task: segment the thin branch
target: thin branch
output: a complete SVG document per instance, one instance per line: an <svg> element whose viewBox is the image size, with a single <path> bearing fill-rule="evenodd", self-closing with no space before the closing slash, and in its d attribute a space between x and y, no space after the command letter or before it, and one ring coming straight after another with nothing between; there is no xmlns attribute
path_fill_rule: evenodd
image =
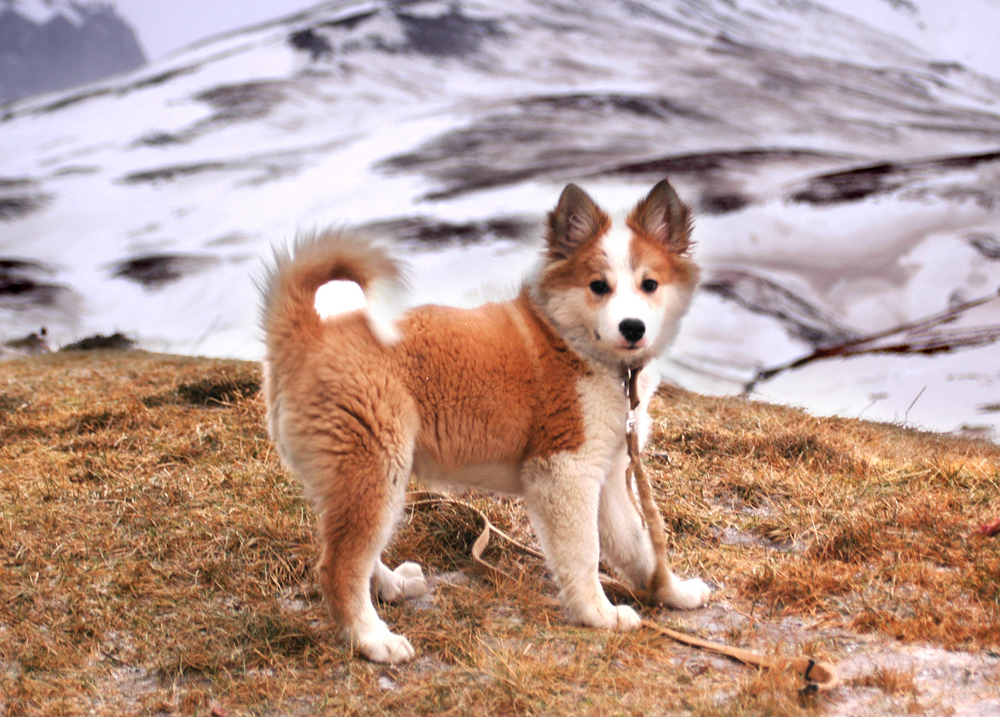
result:
<svg viewBox="0 0 1000 717"><path fill-rule="evenodd" d="M754 379L744 385L743 393L748 394L754 391L758 384L788 370L795 369L820 360L835 357L843 358L865 354L931 354L984 346L1000 341L1000 325L933 331L937 327L958 320L965 312L995 300L1000 296L1000 292L954 306L944 311L916 321L833 345L818 348L811 353L791 362L758 371ZM895 337L893 341L882 341Z"/></svg>

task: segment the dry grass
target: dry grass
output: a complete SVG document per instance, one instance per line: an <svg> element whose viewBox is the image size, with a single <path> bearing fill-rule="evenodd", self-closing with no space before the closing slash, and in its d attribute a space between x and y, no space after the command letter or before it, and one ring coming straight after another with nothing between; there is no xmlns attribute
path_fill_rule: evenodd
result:
<svg viewBox="0 0 1000 717"><path fill-rule="evenodd" d="M217 704L228 714L580 714L800 715L822 711L822 704L799 702L789 676L745 671L645 633L614 635L568 626L544 598L556 592L538 562L496 545L486 555L515 577L506 585L454 579L456 570L471 574L467 555L477 527L463 511L443 505L407 517L390 551L389 562L412 558L444 578L428 600L379 607L386 619L406 632L419 651L414 663L394 669L357 660L333 640L313 578L313 520L294 480L281 468L264 432L256 364L131 353L83 353L0 363L0 714L205 714ZM821 641L803 646L772 628L791 615L817 625L838 626L966 650L1000 646L1000 539L972 535L976 526L1000 514L1000 447L857 421L815 418L790 409L669 390L656 402L657 430L646 461L670 530L678 572L706 576L720 587L714 599L753 619L721 636L747 646L837 657L837 646ZM469 496L502 529L530 542L530 530L518 502ZM697 629L696 618L660 611L654 617Z"/></svg>
<svg viewBox="0 0 1000 717"><path fill-rule="evenodd" d="M662 413L653 450L664 453L675 470L661 504L677 532L678 549L695 551L712 575L729 577L738 599L751 601L768 616L791 613L840 621L860 631L883 631L901 640L934 642L948 648L973 650L1000 644L1000 552L998 541L973 534L978 526L1000 512L1000 446L847 419L818 419L800 411L730 399L711 399L676 391L670 393L671 409ZM728 527L761 541L757 552L744 545L699 551L694 546Z"/></svg>
<svg viewBox="0 0 1000 717"><path fill-rule="evenodd" d="M915 681L913 670L903 670L895 668L879 666L868 672L851 679L851 685L876 688L887 694L896 696L903 695L909 695L916 696L920 693Z"/></svg>

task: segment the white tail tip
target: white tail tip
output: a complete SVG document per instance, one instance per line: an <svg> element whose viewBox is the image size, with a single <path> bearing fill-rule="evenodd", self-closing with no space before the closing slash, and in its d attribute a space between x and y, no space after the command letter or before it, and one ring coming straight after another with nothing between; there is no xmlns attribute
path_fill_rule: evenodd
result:
<svg viewBox="0 0 1000 717"><path fill-rule="evenodd" d="M317 290L314 305L321 319L325 320L334 318L349 312L361 309L365 309L371 330L382 344L390 346L398 342L401 337L395 322L400 314L398 288L393 284L376 280L369 289L370 298L366 297L360 286L356 282L339 280L326 283Z"/></svg>

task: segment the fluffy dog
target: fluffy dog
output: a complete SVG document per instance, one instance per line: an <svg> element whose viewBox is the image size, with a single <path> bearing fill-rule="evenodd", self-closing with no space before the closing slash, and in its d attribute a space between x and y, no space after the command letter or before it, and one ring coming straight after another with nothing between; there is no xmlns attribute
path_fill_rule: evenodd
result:
<svg viewBox="0 0 1000 717"><path fill-rule="evenodd" d="M390 571L380 559L400 515L410 474L429 485L468 486L522 496L572 622L620 631L638 628L641 619L631 607L610 604L599 582L598 566L601 556L636 588L647 587L654 568L654 553L625 483L627 400L623 390L623 368L642 366L662 352L674 337L697 282L697 269L689 258L690 211L664 179L620 222L615 223L577 186L568 184L547 221L547 244L538 271L513 300L467 310L429 305L410 310L394 321L379 311L383 299L403 286L402 268L385 252L346 232L328 232L298 241L291 253L278 251L262 282L263 325L266 335L264 391L269 433L286 465L300 478L318 513L322 554L318 565L319 585L342 638L372 661L397 663L410 659L415 651L406 638L390 631L372 606L371 589L387 600L422 594L427 588L419 566L407 562ZM369 307L322 319L315 309L316 289L333 279L357 282L368 299ZM655 600L674 608L698 608L708 600L709 588L699 579L682 581L672 575ZM642 373L637 421L642 441L649 433L648 402L659 380L648 367Z"/></svg>

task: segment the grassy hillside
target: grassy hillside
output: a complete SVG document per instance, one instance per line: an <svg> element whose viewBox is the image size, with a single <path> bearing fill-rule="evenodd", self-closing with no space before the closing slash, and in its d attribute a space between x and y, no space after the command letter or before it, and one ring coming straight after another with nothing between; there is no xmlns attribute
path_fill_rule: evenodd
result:
<svg viewBox="0 0 1000 717"><path fill-rule="evenodd" d="M837 693L801 702L789 676L759 674L643 632L619 636L568 625L544 598L556 593L540 562L497 542L486 555L516 578L496 587L473 576L467 551L478 530L473 514L447 505L407 515L386 561L417 560L434 576L432 597L379 609L419 650L415 662L396 668L362 662L334 641L313 578L313 519L294 479L282 469L264 430L257 364L133 353L79 352L0 362L0 714L455 714L603 714L784 715L826 713L856 698L884 713L935 710L941 698L929 694L914 671L881 666L853 671ZM820 419L786 408L665 389L655 402L656 432L645 458L669 529L676 571L706 578L717 588L709 609L685 614L642 608L645 615L688 631L766 652L807 653L838 662L860 651L919 643L971 653L984 659L982 676L1000 699L1000 538L975 535L975 527L1000 516L1000 446L854 420ZM534 541L519 502L475 494L463 496L516 538Z"/></svg>

